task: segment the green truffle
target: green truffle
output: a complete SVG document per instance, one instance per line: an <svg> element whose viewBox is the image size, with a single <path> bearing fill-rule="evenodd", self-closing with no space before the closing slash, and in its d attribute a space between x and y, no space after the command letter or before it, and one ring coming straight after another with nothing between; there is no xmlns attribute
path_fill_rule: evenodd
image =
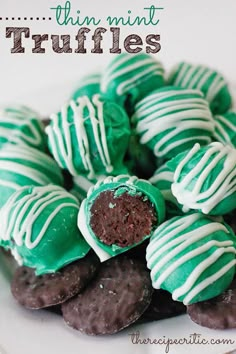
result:
<svg viewBox="0 0 236 354"><path fill-rule="evenodd" d="M228 145L232 147L232 148L236 148L236 112L232 111L230 111L226 113L221 115L217 115L214 117L215 123L215 127L213 136L216 141L221 142L226 145Z"/></svg>
<svg viewBox="0 0 236 354"><path fill-rule="evenodd" d="M200 213L197 213L186 216L176 217L165 222L155 230L148 246L146 255L148 268L151 269L151 276L153 288L166 290L171 293L174 300L182 301L186 305L210 299L215 297L223 292L230 284L235 274L235 270L236 238L231 229L225 224L213 221Z"/></svg>
<svg viewBox="0 0 236 354"><path fill-rule="evenodd" d="M81 78L79 84L78 84L76 89L73 93L71 98L74 100L76 100L80 97L85 96L91 97L96 94L99 94L100 92L100 88L101 74L99 73L95 73L93 74L89 74Z"/></svg>
<svg viewBox="0 0 236 354"><path fill-rule="evenodd" d="M171 189L179 204L183 205L183 211L187 212L191 210L199 211L205 214L214 215L224 215L235 209L236 205L236 150L219 142L215 142L201 148L198 143L190 150L178 155L166 164L174 173L174 177Z"/></svg>
<svg viewBox="0 0 236 354"><path fill-rule="evenodd" d="M54 272L73 261L83 257L87 254L90 248L81 235L77 226L77 216L79 208L79 204L76 198L58 186L49 185L45 187L25 187L14 193L5 205L0 211L1 224L0 237L0 244L5 248L11 250L18 263L35 269L37 275Z"/></svg>
<svg viewBox="0 0 236 354"><path fill-rule="evenodd" d="M172 192L171 187L174 177L174 173L168 167L166 163L160 167L156 170L154 174L149 180L155 187L159 189L166 203L166 209L167 219L168 219L175 216L180 216L183 214L182 210L182 206L178 203Z"/></svg>
<svg viewBox="0 0 236 354"><path fill-rule="evenodd" d="M91 209L95 200L102 192L113 191L116 197L118 197L125 193L127 193L132 196L143 196L143 201L149 201L153 206L157 216L157 225L164 221L165 215L165 205L164 200L159 190L153 186L148 181L129 176L122 175L115 177L108 177L104 180L99 182L88 191L87 198L83 200L78 216L78 225L84 237L93 249L102 262L110 258L127 251L133 247L137 246L137 243L126 247L122 247L116 244L108 245L102 242L94 233L90 225L91 215ZM116 210L115 205L109 204L109 208L113 210L116 219ZM152 235L150 233L149 235L145 235L139 244ZM107 223L109 220L104 219Z"/></svg>
<svg viewBox="0 0 236 354"><path fill-rule="evenodd" d="M201 90L209 104L211 109L214 114L220 114L224 113L229 110L232 104L232 100L228 85L224 78L220 73L202 65L195 65L189 64L185 62L181 62L172 71L168 80L168 84L184 88L195 89Z"/></svg>
<svg viewBox="0 0 236 354"><path fill-rule="evenodd" d="M80 97L75 101L72 100L68 105L66 104L59 113L51 116L51 123L46 129L48 136L49 148L55 159L61 167L68 170L73 176L82 175L86 176L90 179L96 178L96 175L116 175L127 171L123 164L123 159L128 146L130 134L130 126L128 118L124 110L114 102L105 100L99 95L95 95L90 98L86 96Z"/></svg>
<svg viewBox="0 0 236 354"><path fill-rule="evenodd" d="M0 149L7 143L17 144L17 145L21 144L41 150L46 152L46 135L44 131L44 127L39 114L27 107L18 105L0 107Z"/></svg>
<svg viewBox="0 0 236 354"><path fill-rule="evenodd" d="M63 177L60 169L56 162L49 156L45 153L25 145L5 144L4 146L0 151L0 207L4 205L8 199L14 192L22 187L31 185L34 186L42 186L50 184L63 185Z"/></svg>
<svg viewBox="0 0 236 354"><path fill-rule="evenodd" d="M199 142L201 145L210 144L214 129L214 121L208 104L200 91L169 86L155 91L148 95L135 106L135 112L132 118L135 128L136 134L140 136L140 143L145 145L151 149L156 157L164 159L169 159L186 150L192 147L194 143Z"/></svg>
<svg viewBox="0 0 236 354"><path fill-rule="evenodd" d="M134 109L134 105L152 91L160 87L164 86L164 69L160 62L156 60L151 56L147 54L133 54L123 53L118 55L112 60L104 71L101 82L101 92L108 98L116 102L122 106L127 110L128 114L132 114Z"/></svg>

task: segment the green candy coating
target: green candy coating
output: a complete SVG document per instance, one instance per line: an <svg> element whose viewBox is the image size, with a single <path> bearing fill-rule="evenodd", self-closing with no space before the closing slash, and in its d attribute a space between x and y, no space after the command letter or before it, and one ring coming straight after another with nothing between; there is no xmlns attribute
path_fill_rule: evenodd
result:
<svg viewBox="0 0 236 354"><path fill-rule="evenodd" d="M236 256L236 238L229 226L225 224L213 221L200 213L196 213L187 216L177 217L170 219L157 228L151 238L147 250L146 256L148 268L151 269L151 275L152 283L154 288L166 290L171 293L174 300L182 301L186 305L210 299L222 293L230 284L235 274Z"/></svg>
<svg viewBox="0 0 236 354"><path fill-rule="evenodd" d="M80 82L76 89L73 93L71 98L74 100L76 100L80 97L85 96L91 97L96 94L100 93L100 89L101 75L100 73L96 73L92 74L89 74L85 76L80 79Z"/></svg>
<svg viewBox="0 0 236 354"><path fill-rule="evenodd" d="M115 244L109 246L100 241L96 236L90 226L90 220L91 214L90 210L96 198L104 191L116 191L116 196L122 195L125 191L132 195L139 195L140 193L152 203L157 214L158 224L164 221L165 215L165 205L164 200L159 190L153 186L148 181L139 179L136 177L125 176L121 175L116 177L108 177L102 181L100 181L93 187L89 191L86 199L82 202L78 217L78 227L86 240L97 254L101 261L103 261L122 253L138 245L151 236L152 235L146 235L140 243L125 247L121 247Z"/></svg>
<svg viewBox="0 0 236 354"><path fill-rule="evenodd" d="M160 167L156 170L154 174L149 180L155 187L159 189L166 203L166 207L167 219L171 217L178 216L182 215L181 206L177 201L173 194L171 190L171 186L173 182L174 174L168 167L166 163Z"/></svg>
<svg viewBox="0 0 236 354"><path fill-rule="evenodd" d="M164 70L162 64L146 53L131 55L123 52L122 54L118 55L112 60L104 71L101 82L101 92L108 98L116 102L125 108L129 114L133 114L134 105L152 91L160 87L164 86Z"/></svg>
<svg viewBox="0 0 236 354"><path fill-rule="evenodd" d="M50 184L63 185L63 177L60 169L53 159L45 153L25 145L4 144L4 147L0 151L0 207L4 205L8 199L14 192L22 187L31 185L34 186L41 186Z"/></svg>
<svg viewBox="0 0 236 354"><path fill-rule="evenodd" d="M0 245L7 249L10 249L18 262L26 266L34 268L37 275L54 272L66 265L86 255L90 248L79 232L77 225L77 216L79 208L79 204L76 198L58 186L49 185L45 187L25 187L14 193L5 205L0 211L1 224L0 237Z"/></svg>
<svg viewBox="0 0 236 354"><path fill-rule="evenodd" d="M226 145L228 145L232 147L232 148L236 148L236 112L232 111L230 111L226 113L221 115L217 115L214 117L215 123L215 127L213 136L216 141L221 142Z"/></svg>
<svg viewBox="0 0 236 354"><path fill-rule="evenodd" d="M46 150L46 135L44 131L44 127L39 114L25 106L16 105L12 106L0 107L0 149L7 143L17 144L23 144L44 151Z"/></svg>
<svg viewBox="0 0 236 354"><path fill-rule="evenodd" d="M97 176L99 177L92 180L89 180L89 179L83 176L77 176L73 178L73 186L69 193L73 194L81 203L87 196L87 194L90 188L91 188L99 181L97 180L102 180L106 178L106 176Z"/></svg>
<svg viewBox="0 0 236 354"><path fill-rule="evenodd" d="M99 95L95 95L91 98L84 96L79 98L75 101L71 100L69 104L64 106L60 112L51 116L51 123L46 129L48 136L49 148L55 159L62 168L66 169L74 176L79 175L83 175L91 179L96 178L96 175L116 175L127 171L123 164L123 159L129 142L130 132L130 126L128 118L124 110L114 102L105 100Z"/></svg>
<svg viewBox="0 0 236 354"><path fill-rule="evenodd" d="M147 147L139 143L139 137L135 133L133 129L131 132L131 136L129 144L128 149L125 156L125 163L130 173L128 174L137 176L140 178L148 179L154 172L156 168L157 163L156 158L152 151Z"/></svg>
<svg viewBox="0 0 236 354"><path fill-rule="evenodd" d="M232 104L232 98L227 83L221 74L207 67L200 65L195 65L189 64L185 62L181 62L173 69L168 80L168 84L185 88L193 89L197 89L203 92L206 99L209 103L211 109L214 114L219 114L224 113L229 110Z"/></svg>
<svg viewBox="0 0 236 354"><path fill-rule="evenodd" d="M135 128L136 134L140 136L140 143L145 145L153 151L156 157L164 159L169 159L186 150L192 147L194 143L198 142L204 145L210 143L214 128L214 121L207 102L200 91L170 86L154 91L148 95L135 106L135 112L132 118Z"/></svg>
<svg viewBox="0 0 236 354"><path fill-rule="evenodd" d="M179 204L183 205L183 211L196 210L209 215L223 215L228 213L236 208L236 150L219 142L215 142L201 148L198 143L190 150L178 155L166 164L174 173L174 177L172 185L172 192Z"/></svg>

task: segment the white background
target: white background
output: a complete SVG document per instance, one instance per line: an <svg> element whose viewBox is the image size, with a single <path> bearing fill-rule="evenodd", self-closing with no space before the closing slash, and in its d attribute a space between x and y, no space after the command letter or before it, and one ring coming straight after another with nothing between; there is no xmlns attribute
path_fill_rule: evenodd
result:
<svg viewBox="0 0 236 354"><path fill-rule="evenodd" d="M78 8L81 14L105 18L109 15L125 15L129 9L138 15L143 15L143 7L152 5L161 6L165 8L160 15L160 24L155 28L151 27L147 28L127 27L122 29L122 36L137 32L145 39L145 34L152 33L161 34L162 51L155 56L163 62L167 70L174 64L181 60L186 60L198 63L204 63L221 71L229 81L236 82L236 53L235 44L236 22L236 0L230 0L112 0L72 0L74 14ZM46 44L47 54L31 54L33 44L31 40L25 41L27 49L25 54L11 54L10 50L12 43L12 39L5 39L5 26L29 26L32 34L70 34L73 38L77 31L77 27L59 27L55 20L49 21L0 21L0 105L9 102L19 102L32 105L44 113L50 113L51 110L58 109L70 93L70 89L74 87L82 74L98 68L103 69L112 56L108 51L111 39L109 32L104 35L104 54L57 54L52 52L50 41ZM0 0L0 17L47 17L52 16L54 19L54 13L49 8L59 4L63 4L66 0L42 0L38 1L22 0ZM51 94L51 105L42 92L49 87ZM88 47L91 48L92 44L88 38ZM29 99L28 92L32 93Z"/></svg>
<svg viewBox="0 0 236 354"><path fill-rule="evenodd" d="M160 24L155 28L128 28L122 29L123 36L136 32L144 38L146 34L155 32L161 35L162 50L157 56L164 64L167 71L176 63L181 60L187 60L196 63L203 63L221 71L231 83L236 83L236 53L235 44L236 22L236 0L117 0L73 0L73 8L80 9L83 14L92 16L103 17L110 15L124 15L129 9L139 14L144 6L155 4L166 7L160 17ZM30 26L32 34L63 34L70 33L74 36L77 28L65 28L57 26L55 21L24 22L0 21L0 104L15 102L32 105L44 114L49 114L60 107L80 78L85 73L98 68L104 69L111 57L107 52L102 55L56 54L51 51L50 44L46 44L47 54L31 54L32 43L29 39L26 44L27 49L25 54L10 54L12 40L5 38L5 26ZM1 311L0 322L0 354L47 354L52 353L63 354L67 353L74 354L83 353L112 354L124 353L157 354L165 352L165 348L157 346L131 345L129 335L129 329L115 336L99 338L89 338L74 331L64 325L61 318L42 311L36 313L25 310L16 304L11 295L9 287L11 269L0 253L0 307ZM153 323L139 327L143 337L158 338L165 336L171 338L187 338L192 333L198 333L205 338L227 338L236 339L235 330L223 331L212 331L196 325L189 320L187 316L181 316L174 319ZM0 0L0 17L48 17L53 15L49 8L58 4L60 0ZM199 346L172 346L169 354L199 353L206 354L222 354L236 347L235 345ZM110 44L108 34L103 47L108 49Z"/></svg>

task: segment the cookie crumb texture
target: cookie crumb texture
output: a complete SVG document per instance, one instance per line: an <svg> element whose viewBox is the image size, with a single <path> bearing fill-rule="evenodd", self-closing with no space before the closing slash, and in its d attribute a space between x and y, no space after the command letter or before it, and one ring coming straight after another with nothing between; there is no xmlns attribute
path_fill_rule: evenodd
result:
<svg viewBox="0 0 236 354"><path fill-rule="evenodd" d="M126 192L116 197L116 191L105 191L98 196L90 209L91 215L90 225L94 233L101 241L107 245L112 245L114 244L120 247L126 247L141 242L143 238L151 233L153 226L157 224L157 217L154 208L149 200L144 195L137 195L133 196Z"/></svg>
<svg viewBox="0 0 236 354"><path fill-rule="evenodd" d="M113 334L119 331L133 323L142 315L151 302L152 294L152 288L149 273L141 261L128 259L127 257L115 257L102 264L99 272L97 276L82 293L62 305L63 316L66 323L73 328L89 335Z"/></svg>
<svg viewBox="0 0 236 354"><path fill-rule="evenodd" d="M35 275L35 270L31 268L23 266L18 268L15 273L11 285L11 292L15 299L23 306L29 309L38 309L53 306L60 304L74 296L83 290L86 285L91 281L99 267L99 259L94 255L89 255L84 258L69 264L57 272L45 274L39 276Z"/></svg>

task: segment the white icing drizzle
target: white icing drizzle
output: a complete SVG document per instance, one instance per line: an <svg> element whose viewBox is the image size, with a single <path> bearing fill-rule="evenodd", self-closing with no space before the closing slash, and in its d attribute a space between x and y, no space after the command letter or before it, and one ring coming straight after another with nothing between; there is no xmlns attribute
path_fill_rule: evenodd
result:
<svg viewBox="0 0 236 354"><path fill-rule="evenodd" d="M164 134L155 144L154 149L154 154L158 157L162 157L172 151L177 147L182 145L190 141L194 142L199 141L206 143L210 143L214 127L214 122L207 103L197 91L193 90L172 90L157 92L144 99L136 107L136 111L132 121L137 122L136 131L141 137L140 142L143 144L147 144L159 134ZM202 135L187 134L182 138L180 140L179 136L182 132L186 132L191 129L192 130L196 129L204 131ZM193 95L193 97L183 97L186 95Z"/></svg>
<svg viewBox="0 0 236 354"><path fill-rule="evenodd" d="M84 238L97 255L99 258L101 262L103 262L107 260L112 257L112 256L100 247L99 246L93 238L89 229L88 230L86 215L86 202L84 199L79 210L77 222L79 228Z"/></svg>
<svg viewBox="0 0 236 354"><path fill-rule="evenodd" d="M59 124L60 118L59 114L52 114L51 119L54 126L50 125L46 128L46 132L48 135L49 140L51 149L52 149L52 153L55 159L62 168L64 160L68 169L72 175L76 175L77 172L74 166L72 148L72 144L69 124L67 121L67 111L71 108L66 105L62 107L61 114L61 124L62 126L60 130ZM63 131L63 136L62 134Z"/></svg>
<svg viewBox="0 0 236 354"><path fill-rule="evenodd" d="M212 102L220 92L226 85L224 78L218 73L206 67L200 65L196 66L191 65L187 63L182 63L175 68L175 72L172 73L171 81L175 73L177 72L177 75L172 84L185 88L195 88L201 90L206 88L206 84L208 83L208 88L206 92L206 99L210 102Z"/></svg>
<svg viewBox="0 0 236 354"><path fill-rule="evenodd" d="M179 253L189 246L202 239L211 234L211 232L215 232L217 226L218 229L228 233L228 232L224 225L219 226L218 223L212 223L213 224L208 224L203 226L198 229L199 233L196 235L196 230L191 231L186 234L182 235L177 238L172 238L177 236L177 230L180 234L185 228L185 224L178 225L176 230L171 231L160 239L158 237L155 242L155 239L149 249L149 262L153 262L153 257L155 259L161 255L160 251L161 252L169 251L175 245L175 249L171 251L171 252L161 259L157 267L157 263L153 272L162 266L169 261ZM229 243L232 245L232 242Z"/></svg>
<svg viewBox="0 0 236 354"><path fill-rule="evenodd" d="M101 181L105 179L107 177L103 175L97 175L95 179L91 180L89 180L83 176L77 176L73 178L73 182L74 184L72 190L69 192L75 195L80 201L86 198L88 190L94 186L97 182L97 181Z"/></svg>
<svg viewBox="0 0 236 354"><path fill-rule="evenodd" d="M167 237L170 238L175 236L178 232L182 232L183 230L191 225L202 217L204 217L200 214L196 213L195 214L189 215L185 217L181 217L173 219L171 224L169 220L161 224L154 233L149 244L147 248L147 254L148 266L150 265L151 266L150 258L155 251L156 247L154 249L154 243L158 242L158 247L161 247L164 243L165 245L166 240L163 236L168 233L169 233ZM155 236L158 230L158 237Z"/></svg>
<svg viewBox="0 0 236 354"><path fill-rule="evenodd" d="M165 164L158 169L156 171L154 175L149 179L150 183L151 183L159 189L165 200L167 200L173 203L177 203L176 199L173 195L171 189L171 185L173 182L174 173L168 169L168 168Z"/></svg>
<svg viewBox="0 0 236 354"><path fill-rule="evenodd" d="M236 263L236 261L235 259L231 261L231 262L227 264L217 272L211 276L205 279L193 289L192 290L185 298L184 303L185 305L189 304L192 299L203 290L207 287L212 284L220 278L224 276L231 268L235 267Z"/></svg>
<svg viewBox="0 0 236 354"><path fill-rule="evenodd" d="M16 248L12 248L10 251L12 255L18 264L18 265L22 266L23 264L23 258L18 254L20 253L18 253Z"/></svg>
<svg viewBox="0 0 236 354"><path fill-rule="evenodd" d="M161 167L160 170L157 170L154 176L150 178L149 182L150 181L153 184L157 184L159 182L165 181L173 183L173 177L174 173L168 170L163 170L165 169Z"/></svg>
<svg viewBox="0 0 236 354"><path fill-rule="evenodd" d="M108 89L110 84L114 82L117 78L121 80L120 84L117 85L116 89L116 93L120 96L127 92L137 85L137 80L142 80L142 83L147 80L156 75L163 76L164 71L162 65L151 57L143 58L137 57L137 61L133 61L134 57L129 55L125 55L116 60L113 64L108 67L103 77L101 84L101 91L105 93ZM133 75L129 74L133 71Z"/></svg>
<svg viewBox="0 0 236 354"><path fill-rule="evenodd" d="M235 116L235 121L233 122L230 121L225 117L221 115L218 115L214 117L215 119L215 126L214 135L215 139L232 147L233 148L235 148L236 146L232 143L231 138L231 133L232 133L234 137L235 134L235 140L236 138L236 113Z"/></svg>
<svg viewBox="0 0 236 354"><path fill-rule="evenodd" d="M190 292L195 283L198 279L200 274L201 276L205 270L210 266L216 262L224 253L235 253L235 251L234 247L227 247L223 248L219 248L214 251L212 255L211 255L196 267L191 274L191 275L183 285L175 290L172 295L173 299L176 300L188 292ZM209 247L210 246L217 246L222 247L227 246L227 240L225 243L221 242L216 243L212 242L213 243L208 242ZM198 293L195 289L193 297L197 295ZM206 287L212 283L212 281L211 281L207 283ZM209 281L209 276L208 279Z"/></svg>
<svg viewBox="0 0 236 354"><path fill-rule="evenodd" d="M207 242L196 248L195 244L199 241L219 231L223 231L227 234L229 233L228 229L222 224L215 222L209 220L208 224L196 227L196 223L205 217L201 214L196 213L185 217L176 218L166 222L158 227L151 239L147 249L147 264L151 271L151 276L154 288L160 288L165 280L179 267L199 255L203 255L203 259L190 273L182 285L175 289L172 295L173 299L176 300L183 296L183 301L185 305L189 304L192 299L208 286L221 277L223 277L236 263L235 259L221 268L213 275L206 278L202 282L197 283L200 276L224 254L229 253L236 255L236 250L232 241L229 239L225 241L217 241L213 238ZM204 253L212 249L213 253L204 257ZM190 249L186 252L184 252L188 247ZM160 276L156 277L159 272ZM191 229L191 224L194 227ZM191 230L187 231L188 227Z"/></svg>
<svg viewBox="0 0 236 354"><path fill-rule="evenodd" d="M177 71L177 76L175 78L173 82L170 83L177 85L175 86L180 86L181 82L187 74L188 68L188 66L189 65L180 63L179 65L176 65L171 75L170 80L172 80L176 74Z"/></svg>
<svg viewBox="0 0 236 354"><path fill-rule="evenodd" d="M210 250L214 247L218 247L222 249L224 253L230 251L231 253L235 253L234 247L228 247L226 246L233 246L233 241L219 242L213 240L208 242L202 246L187 253L183 256L179 258L174 262L165 270L154 284L155 288L160 288L162 283L179 267L188 261L191 261L195 257L204 253ZM178 257L179 253L186 250L185 249L194 243L192 242L197 240L195 239L188 242L184 242L178 246L172 251L170 252L171 256L167 257L160 262L157 263L153 269L153 274L155 274L157 270L164 266L169 261L175 257ZM208 258L204 270L208 268L210 264ZM206 233L201 237L196 239L198 240L202 238L206 238L205 237L210 234ZM201 273L198 268L197 279L201 275L202 271ZM186 289L185 293L190 289ZM199 232L203 231L200 228ZM226 249L223 249L223 247L227 247ZM196 267L195 270L196 272Z"/></svg>
<svg viewBox="0 0 236 354"><path fill-rule="evenodd" d="M74 160L70 127L72 124L75 128L76 135L80 156L85 170L89 172L88 178L92 179L96 176L93 167L92 158L90 154L90 143L85 124L85 120L90 120L91 126L101 162L105 168L106 172L110 173L113 171L113 167L111 163L106 136L106 132L104 120L103 103L100 99L100 95L94 95L91 100L86 96L80 97L75 101L70 101L70 104L63 107L61 112L61 116L63 135L58 123L60 119L59 115L52 115L53 126L47 127L46 131L48 135L53 154L58 163L62 166L64 161L71 174L75 176L78 174L74 164ZM68 123L68 112L71 108L73 115L73 123ZM84 118L84 111L86 107L89 112L88 116Z"/></svg>
<svg viewBox="0 0 236 354"><path fill-rule="evenodd" d="M43 123L40 121L41 117L35 112L28 108L24 106L15 106L11 107L0 107L0 139L3 139L12 143L19 144L19 143L24 144L24 143L29 144L32 146L37 147L43 144ZM25 130L24 132L23 127Z"/></svg>
<svg viewBox="0 0 236 354"><path fill-rule="evenodd" d="M7 181L2 179L0 179L0 184L1 186L15 190L17 190L19 188L19 184L15 183L11 181ZM0 169L1 167L1 161L0 163Z"/></svg>
<svg viewBox="0 0 236 354"><path fill-rule="evenodd" d="M100 142L98 133L96 132L97 139L96 141L100 156L104 166L106 167L106 172L110 173L113 171L113 167L111 164L110 156L109 155L109 151L106 138L106 133L103 115L103 104L100 100L100 99L99 95L94 95L93 98L93 102L96 107L97 105L98 111L98 125L100 129L101 138L101 142ZM97 123L95 115L94 116L94 121L96 122L94 131L95 131Z"/></svg>
<svg viewBox="0 0 236 354"><path fill-rule="evenodd" d="M40 151L30 147L22 145L18 146L11 144L6 144L0 151L0 185L11 188L17 190L22 184L20 178L16 179L15 180L14 176L18 175L18 177L27 178L32 181L40 185L46 185L52 183L58 184L62 184L63 180L61 173L59 168L51 157ZM5 178L4 172L8 172L12 173L12 180L6 180ZM26 162L28 165L27 167Z"/></svg>
<svg viewBox="0 0 236 354"><path fill-rule="evenodd" d="M38 170L35 168L25 166L21 163L17 163L12 161L5 161L1 160L0 162L0 166L1 172L5 171L10 172L13 174L18 174L35 182L39 184L46 184L50 183L50 180L46 174L42 173ZM1 179L2 172L1 174L0 172L0 185L3 180L3 185L5 185L6 181Z"/></svg>
<svg viewBox="0 0 236 354"><path fill-rule="evenodd" d="M196 71L194 66L193 66L188 69L187 67L183 67L181 71L182 75L178 75L177 80L176 79L177 83L175 84L179 85L181 82L181 86L184 87L190 87L190 83L189 82L191 79L193 77L195 82L199 80L200 79L199 75L196 75L195 71ZM195 81L196 77L198 77L198 80L196 80ZM183 75L184 72L184 77ZM192 82L191 83L192 85Z"/></svg>
<svg viewBox="0 0 236 354"><path fill-rule="evenodd" d="M89 189L94 186L94 183L86 178L82 176L75 176L73 179L74 186L79 188L80 189L85 190L83 191L88 192Z"/></svg>
<svg viewBox="0 0 236 354"><path fill-rule="evenodd" d="M194 158L196 159L200 149L201 149L199 144L195 144L193 148L188 153L179 164L174 174L174 182L171 187L173 195L177 198L178 202L183 205L183 210L187 211L191 209L201 210L205 214L209 213L224 199L236 192L236 150L217 142L218 143L211 143L208 147L208 149L194 167L183 177L180 175L188 163ZM209 175L214 175L216 176L210 186L205 190L204 183ZM216 170L218 163L224 159L224 168L220 171ZM190 190L189 187L190 183L195 185ZM209 162L210 158L213 161Z"/></svg>
<svg viewBox="0 0 236 354"><path fill-rule="evenodd" d="M95 185L91 187L88 191L87 197L90 197L93 192L101 187L102 185L112 183L118 183L122 181L123 182L124 185L135 185L137 181L138 182L141 181L147 183L147 184L151 184L149 181L141 179L135 176L123 175L118 175L120 176L112 177L114 176L109 176L102 180L98 181ZM121 180L125 180L123 181Z"/></svg>
<svg viewBox="0 0 236 354"><path fill-rule="evenodd" d="M1 219L5 221L1 226L0 234L2 239L6 241L7 240L14 239L17 246L22 246L24 244L28 249L32 249L38 246L38 245L47 232L53 219L59 214L62 209L70 207L78 210L79 208L76 198L57 186L50 185L45 187L35 187L32 191L32 193L20 198L22 193L22 189L15 193L8 201L1 210L0 213ZM53 208L53 212L48 216L40 231L32 242L33 229L38 219L45 210L45 209L51 206Z"/></svg>

